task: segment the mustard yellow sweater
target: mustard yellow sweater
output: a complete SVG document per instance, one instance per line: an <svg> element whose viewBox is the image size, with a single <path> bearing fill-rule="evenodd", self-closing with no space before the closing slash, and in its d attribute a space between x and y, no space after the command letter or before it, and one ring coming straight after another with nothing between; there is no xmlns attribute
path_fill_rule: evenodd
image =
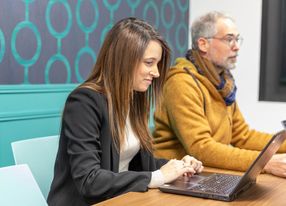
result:
<svg viewBox="0 0 286 206"><path fill-rule="evenodd" d="M236 102L230 106L226 106L223 99L210 81L199 73L191 62L183 58L178 58L174 67L170 69L163 91L163 100L161 110L155 112L154 150L155 149L155 156L169 159L174 158L181 159L184 155L189 154L202 161L205 166L244 171L250 166L259 153L258 151L262 149L270 139L272 135L256 131L249 128L242 115ZM197 84L192 76L183 69L184 67L188 68L197 80ZM286 152L286 144L284 143L279 151Z"/></svg>

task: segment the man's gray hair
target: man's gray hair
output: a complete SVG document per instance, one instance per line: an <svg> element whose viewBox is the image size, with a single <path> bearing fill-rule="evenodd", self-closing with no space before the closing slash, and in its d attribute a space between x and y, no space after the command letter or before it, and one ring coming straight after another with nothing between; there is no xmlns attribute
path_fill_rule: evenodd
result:
<svg viewBox="0 0 286 206"><path fill-rule="evenodd" d="M214 11L210 12L209 12L202 16L196 19L193 23L191 27L192 43L192 48L194 49L198 49L198 39L202 37L207 37L205 38L213 37L217 32L216 24L218 20L222 18L225 19L229 19L234 22L235 22L233 18L227 14L222 12Z"/></svg>

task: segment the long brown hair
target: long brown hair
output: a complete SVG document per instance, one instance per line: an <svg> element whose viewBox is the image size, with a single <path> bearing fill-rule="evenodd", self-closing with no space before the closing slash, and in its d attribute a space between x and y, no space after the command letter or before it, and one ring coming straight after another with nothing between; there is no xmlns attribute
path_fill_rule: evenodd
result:
<svg viewBox="0 0 286 206"><path fill-rule="evenodd" d="M163 86L170 61L170 49L165 41L154 28L144 21L136 18L130 17L117 22L108 33L98 55L96 63L89 77L81 86L88 87L105 94L107 98L109 117L109 122L113 139L117 149L121 148L124 142L125 136L125 129L128 112L132 129L139 139L142 147L147 150L151 151L151 135L148 128L148 121L150 108L156 101L156 106L159 104L162 87ZM156 41L162 46L162 56L161 60L158 64L158 69L160 73L160 77L154 79L147 92L139 92L133 91L133 82L135 71L143 57L145 51L151 39Z"/></svg>

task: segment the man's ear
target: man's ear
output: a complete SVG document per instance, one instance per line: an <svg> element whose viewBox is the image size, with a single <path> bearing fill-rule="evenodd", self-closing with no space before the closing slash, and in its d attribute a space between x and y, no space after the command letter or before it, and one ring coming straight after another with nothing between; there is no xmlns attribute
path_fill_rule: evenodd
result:
<svg viewBox="0 0 286 206"><path fill-rule="evenodd" d="M198 47L200 51L206 53L208 50L209 46L209 42L206 38L202 38L202 37L198 39Z"/></svg>

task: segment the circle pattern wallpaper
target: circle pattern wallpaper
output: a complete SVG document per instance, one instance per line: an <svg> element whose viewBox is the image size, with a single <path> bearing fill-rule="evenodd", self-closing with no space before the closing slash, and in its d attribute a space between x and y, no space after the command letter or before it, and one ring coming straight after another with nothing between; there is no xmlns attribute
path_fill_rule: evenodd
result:
<svg viewBox="0 0 286 206"><path fill-rule="evenodd" d="M189 0L183 0L76 0L1 0L0 13L0 84L67 84L80 83L87 77L93 66L96 60L98 52L106 34L117 21L128 16L134 16L146 20L158 30L165 38L169 44L172 50L172 63L174 63L175 57L184 56L188 46L188 34Z"/></svg>

